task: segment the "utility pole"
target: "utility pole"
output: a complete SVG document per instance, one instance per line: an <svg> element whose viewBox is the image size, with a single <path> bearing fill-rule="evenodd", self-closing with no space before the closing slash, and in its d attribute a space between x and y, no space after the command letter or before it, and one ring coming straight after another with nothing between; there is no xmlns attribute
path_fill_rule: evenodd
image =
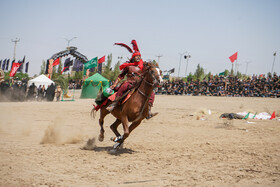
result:
<svg viewBox="0 0 280 187"><path fill-rule="evenodd" d="M183 53L179 53L180 57L179 65L178 74L178 79L179 77L180 69L182 56L183 55L186 53L187 53L187 51Z"/></svg>
<svg viewBox="0 0 280 187"><path fill-rule="evenodd" d="M237 75L239 67L239 66L243 65L238 63L237 62L236 60L236 66L235 64L236 68L236 75Z"/></svg>
<svg viewBox="0 0 280 187"><path fill-rule="evenodd" d="M11 41L15 43L14 48L14 54L13 59L15 62L16 56L16 48L17 42L21 41L19 40L21 39L17 38L14 40L12 39Z"/></svg>
<svg viewBox="0 0 280 187"><path fill-rule="evenodd" d="M273 76L273 72L274 64L276 57L276 52L272 55L274 56L272 68L271 72L271 76Z"/></svg>
<svg viewBox="0 0 280 187"><path fill-rule="evenodd" d="M245 75L247 75L248 65L248 64L252 63L249 61L244 62L246 63L246 66Z"/></svg>
<svg viewBox="0 0 280 187"><path fill-rule="evenodd" d="M159 66L159 62L160 58L164 55L158 55L155 57L158 57L158 62L157 62Z"/></svg>
<svg viewBox="0 0 280 187"><path fill-rule="evenodd" d="M186 59L187 59L186 69L185 71L185 75L187 78L187 74L188 62L189 58L191 58L191 54L190 56L189 53L183 57Z"/></svg>
<svg viewBox="0 0 280 187"><path fill-rule="evenodd" d="M78 37L74 37L70 39L64 38L68 43L67 48L69 47L70 43L72 40L77 38Z"/></svg>

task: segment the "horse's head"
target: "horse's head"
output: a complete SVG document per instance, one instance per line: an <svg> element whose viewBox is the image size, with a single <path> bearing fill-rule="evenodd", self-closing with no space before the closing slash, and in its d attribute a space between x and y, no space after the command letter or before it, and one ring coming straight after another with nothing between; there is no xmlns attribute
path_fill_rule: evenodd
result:
<svg viewBox="0 0 280 187"><path fill-rule="evenodd" d="M147 71L150 75L152 79L153 83L151 83L155 86L158 86L163 83L163 80L161 76L161 71L157 65L156 64L148 63L144 63L144 68L145 70L143 71Z"/></svg>

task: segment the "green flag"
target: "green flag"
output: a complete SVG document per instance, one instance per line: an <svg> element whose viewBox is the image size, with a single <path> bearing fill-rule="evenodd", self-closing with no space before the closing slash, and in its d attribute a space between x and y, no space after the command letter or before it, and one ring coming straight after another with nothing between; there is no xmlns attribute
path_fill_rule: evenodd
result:
<svg viewBox="0 0 280 187"><path fill-rule="evenodd" d="M96 57L90 60L84 64L84 76L86 71L88 69L94 68L92 67L97 67L98 57Z"/></svg>
<svg viewBox="0 0 280 187"><path fill-rule="evenodd" d="M225 74L225 72L221 72L220 74L219 72L219 76L224 76Z"/></svg>

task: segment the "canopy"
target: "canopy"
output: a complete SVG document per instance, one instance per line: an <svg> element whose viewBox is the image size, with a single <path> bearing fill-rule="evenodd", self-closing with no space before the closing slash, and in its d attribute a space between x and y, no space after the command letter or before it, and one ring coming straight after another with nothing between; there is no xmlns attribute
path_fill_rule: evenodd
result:
<svg viewBox="0 0 280 187"><path fill-rule="evenodd" d="M53 84L51 83L55 84L54 82L43 74L35 78L28 81L28 86L32 85L33 82L37 88L38 87L41 85L43 86L44 84L46 89L47 89L49 85Z"/></svg>
<svg viewBox="0 0 280 187"><path fill-rule="evenodd" d="M100 89L105 89L109 87L109 80L105 78L101 75L99 73L95 73L95 74L85 80L83 84L82 92L80 98L96 98L98 93Z"/></svg>

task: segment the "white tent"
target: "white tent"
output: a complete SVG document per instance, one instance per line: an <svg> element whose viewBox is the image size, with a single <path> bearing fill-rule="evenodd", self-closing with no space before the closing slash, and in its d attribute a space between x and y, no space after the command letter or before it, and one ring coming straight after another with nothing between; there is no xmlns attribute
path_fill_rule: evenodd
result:
<svg viewBox="0 0 280 187"><path fill-rule="evenodd" d="M51 83L55 84L53 81L44 75L43 74L35 78L28 81L28 86L32 85L33 82L37 88L38 87L41 85L43 86L44 84L46 89L47 89L49 85L53 84Z"/></svg>

